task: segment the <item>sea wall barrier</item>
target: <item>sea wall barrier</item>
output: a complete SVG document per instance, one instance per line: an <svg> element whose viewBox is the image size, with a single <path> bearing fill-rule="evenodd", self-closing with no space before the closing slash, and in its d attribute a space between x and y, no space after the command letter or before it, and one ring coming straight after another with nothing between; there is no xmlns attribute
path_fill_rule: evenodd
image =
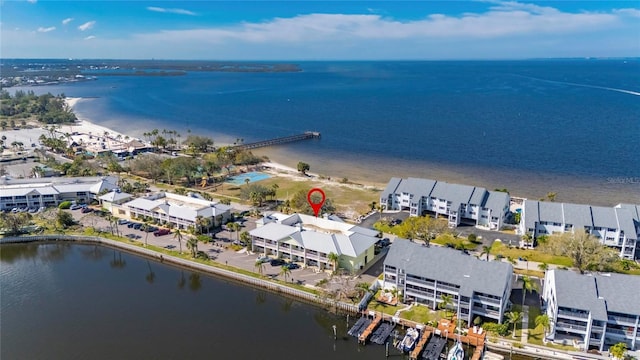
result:
<svg viewBox="0 0 640 360"><path fill-rule="evenodd" d="M139 247L135 245L95 236L73 235L64 235L45 235L31 236L9 237L0 238L0 245L5 244L13 244L39 242L59 242L64 241L105 245L156 259L164 263L168 263L195 270L216 275L261 288L277 293L286 295L317 304L345 312L352 313L358 313L358 306L333 300L325 297L300 290L266 280L235 272L234 271L198 263L166 254L159 253L153 250Z"/></svg>

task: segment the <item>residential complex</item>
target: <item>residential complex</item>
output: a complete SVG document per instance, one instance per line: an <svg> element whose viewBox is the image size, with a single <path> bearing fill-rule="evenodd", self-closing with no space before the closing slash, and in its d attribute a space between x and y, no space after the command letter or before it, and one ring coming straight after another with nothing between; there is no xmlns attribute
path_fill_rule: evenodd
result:
<svg viewBox="0 0 640 360"><path fill-rule="evenodd" d="M521 215L520 225L518 230L520 235L529 234L535 239L542 235L575 231L577 229L582 229L600 239L603 244L617 249L621 258L635 259L640 257L640 240L640 205L620 204L614 207L605 207L576 204L548 202L525 200Z"/></svg>
<svg viewBox="0 0 640 360"><path fill-rule="evenodd" d="M388 210L408 210L411 216L419 216L427 214L447 217L450 227L456 227L462 223L487 227L493 230L499 230L504 224L509 211L510 198L508 193L493 191L489 191L484 188L443 182L429 179L409 178L405 179L397 178L392 178L387 185L380 198L380 204Z"/></svg>
<svg viewBox="0 0 640 360"><path fill-rule="evenodd" d="M9 211L15 208L29 208L36 209L42 207L50 207L57 206L64 201L74 201L78 203L88 203L92 200L96 199L100 194L117 188L117 177L63 177L15 179L4 176L0 178L0 210L5 211Z"/></svg>
<svg viewBox="0 0 640 360"><path fill-rule="evenodd" d="M319 218L303 214L286 215L281 213L274 213L256 222L257 228L249 232L252 239L252 250L267 255L272 255L278 258L285 258L295 262L301 262L307 266L316 266L321 269L333 269L334 264L328 255L332 253L338 255L338 267L353 272L363 269L374 257L375 243L379 240L377 231L363 228L328 218Z"/></svg>
<svg viewBox="0 0 640 360"><path fill-rule="evenodd" d="M477 316L502 322L508 305L512 285L513 269L511 264L497 261L486 262L452 249L434 246L428 247L404 239L396 239L390 249L384 262L384 271L383 288L395 288L401 291L405 299L412 299L433 309L437 309L443 295L451 295L453 299L453 309L459 309L460 317L470 325Z"/></svg>
<svg viewBox="0 0 640 360"><path fill-rule="evenodd" d="M204 226L211 227L219 226L227 221L231 216L230 212L231 206L226 205L201 198L194 194L190 194L186 196L163 192L159 192L134 199L130 201L119 204L116 201L111 204L111 212L115 215L121 217L136 218L149 217L155 219L160 223L166 225L170 224L178 228L183 229L193 226Z"/></svg>
<svg viewBox="0 0 640 360"><path fill-rule="evenodd" d="M547 337L556 342L569 342L579 346L584 350L595 348L602 351L611 345L621 342L626 343L629 349L636 350L640 345L640 276L617 274L589 274L583 275L565 270L551 270L546 272L543 293L543 299L550 322L550 330Z"/></svg>

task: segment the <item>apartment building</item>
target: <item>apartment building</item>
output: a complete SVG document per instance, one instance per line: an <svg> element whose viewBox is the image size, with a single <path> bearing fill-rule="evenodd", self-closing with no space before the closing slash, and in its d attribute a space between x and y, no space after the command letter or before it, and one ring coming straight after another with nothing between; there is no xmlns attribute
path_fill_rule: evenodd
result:
<svg viewBox="0 0 640 360"><path fill-rule="evenodd" d="M626 204L619 204L614 207L606 207L578 204L547 202L525 200L522 208L521 219L518 231L520 235L529 234L535 239L542 235L571 232L577 229L582 229L600 239L603 244L618 250L620 257L628 259L635 259L640 257L640 240L640 205Z"/></svg>
<svg viewBox="0 0 640 360"><path fill-rule="evenodd" d="M426 305L432 309L437 309L443 295L452 295L454 312L459 308L460 318L470 324L477 316L502 322L508 306L512 283L513 269L511 264L497 261L486 262L452 249L433 246L429 247L403 239L396 239L390 249L384 262L383 288L397 288L404 297Z"/></svg>
<svg viewBox="0 0 640 360"><path fill-rule="evenodd" d="M117 188L117 177L60 177L17 179L4 176L0 178L0 210L5 211L9 211L15 208L26 208L37 209L41 207L50 207L57 206L64 201L74 201L78 203L88 203L92 200L96 200L99 195L105 191L109 191Z"/></svg>
<svg viewBox="0 0 640 360"><path fill-rule="evenodd" d="M550 329L547 338L558 343L571 344L584 350L594 348L600 351L606 350L611 345L622 342L626 343L628 348L634 350L640 346L640 276L602 273L598 274L586 274L582 275L574 272L562 270L552 270L546 272L543 292L543 299L547 314L550 320Z"/></svg>
<svg viewBox="0 0 640 360"><path fill-rule="evenodd" d="M408 210L411 216L434 215L443 216L448 219L450 227L457 227L462 222L486 227L492 230L499 230L504 224L509 211L510 198L508 193L493 191L489 191L484 188L450 183L428 179L412 178L403 179L399 178L392 178L387 185L380 198L380 204L388 210Z"/></svg>
<svg viewBox="0 0 640 360"><path fill-rule="evenodd" d="M113 203L111 205L112 213L117 216L132 218L150 217L163 224L171 224L181 229L185 229L190 226L207 226L203 224L207 224L213 227L219 226L229 220L231 216L230 212L231 206L226 205L204 199L194 194L190 194L186 196L164 192L160 192L140 197L135 199L121 204Z"/></svg>
<svg viewBox="0 0 640 360"><path fill-rule="evenodd" d="M322 269L334 269L334 264L329 258L330 253L338 255L338 267L354 273L362 269L375 258L374 250L378 232L329 218L319 218L303 214L296 214L288 215L280 213L274 213L256 222L256 229L249 232L252 238L252 251L267 255L271 255L277 258L285 258L295 262L300 262L307 266L313 266Z"/></svg>

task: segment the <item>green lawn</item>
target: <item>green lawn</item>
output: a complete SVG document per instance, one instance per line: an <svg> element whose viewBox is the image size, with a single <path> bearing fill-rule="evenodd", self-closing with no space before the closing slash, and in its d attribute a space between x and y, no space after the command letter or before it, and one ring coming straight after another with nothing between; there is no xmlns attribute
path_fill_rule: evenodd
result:
<svg viewBox="0 0 640 360"><path fill-rule="evenodd" d="M403 305L399 306L394 306L379 302L375 299L370 302L370 303L368 307L369 310L371 310L384 313L390 315L394 316L398 310L407 307ZM404 312L403 313L402 311L401 316L403 316Z"/></svg>
<svg viewBox="0 0 640 360"><path fill-rule="evenodd" d="M467 250L475 250L478 245L470 242L465 238L455 237L449 234L444 234L439 236L435 239L430 242L444 246L449 244L455 248L459 248L461 246Z"/></svg>
<svg viewBox="0 0 640 360"><path fill-rule="evenodd" d="M514 248L510 248L500 242L494 242L491 249L491 254L495 256L497 255L501 255L506 258L510 257L514 259L521 258L525 258L531 261L543 263L559 265L560 266L571 267L573 264L570 258L562 256L557 256L549 254L536 250Z"/></svg>
<svg viewBox="0 0 640 360"><path fill-rule="evenodd" d="M431 310L426 306L422 305L414 305L411 309L401 312L400 315L403 318L417 322L425 324L431 321L437 321L441 318L441 314L438 313Z"/></svg>

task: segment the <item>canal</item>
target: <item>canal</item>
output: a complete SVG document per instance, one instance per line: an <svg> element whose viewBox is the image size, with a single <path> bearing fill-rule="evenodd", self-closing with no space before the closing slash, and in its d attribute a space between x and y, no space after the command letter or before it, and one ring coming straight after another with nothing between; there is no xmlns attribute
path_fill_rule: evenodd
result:
<svg viewBox="0 0 640 360"><path fill-rule="evenodd" d="M25 244L0 246L0 302L1 336L0 358L5 359L228 359L385 359L385 347L376 345L359 346L355 338L347 337L347 316L330 314L326 310L291 299L221 279L169 266L106 247L74 244ZM389 355L396 359L406 358L392 348ZM336 325L337 339L334 339L333 325Z"/></svg>

